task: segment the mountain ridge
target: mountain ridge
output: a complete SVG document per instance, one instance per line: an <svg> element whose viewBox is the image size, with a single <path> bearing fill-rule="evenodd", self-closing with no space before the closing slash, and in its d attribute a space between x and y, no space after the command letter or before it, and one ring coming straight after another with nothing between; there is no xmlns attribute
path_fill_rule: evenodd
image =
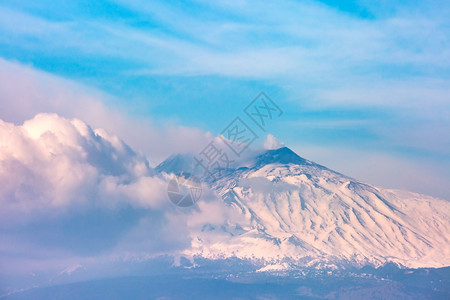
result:
<svg viewBox="0 0 450 300"><path fill-rule="evenodd" d="M378 266L390 262L409 267L440 267L450 265L450 204L444 200L405 191L385 189L361 182L305 159L286 147L264 151L246 163L247 167L237 167L224 172L214 180L207 181L207 185L221 198L226 207L237 215L239 220L227 220L223 225L209 224L209 230L191 233L192 247L182 253L187 256L214 259L232 257L244 259L264 259L276 265L285 260L292 262L287 267L317 265L369 265Z"/></svg>

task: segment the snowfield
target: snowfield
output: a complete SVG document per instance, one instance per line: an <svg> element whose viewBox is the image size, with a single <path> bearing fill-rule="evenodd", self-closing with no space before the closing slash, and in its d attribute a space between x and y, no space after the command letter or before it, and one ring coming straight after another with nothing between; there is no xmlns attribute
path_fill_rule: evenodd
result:
<svg viewBox="0 0 450 300"><path fill-rule="evenodd" d="M348 265L357 266L369 265L378 266L391 262L410 268L450 266L450 202L427 196L405 191L385 189L363 183L300 157L288 148L284 147L276 150L268 150L239 166L217 173L217 179L208 181L210 186L222 198L225 205L233 212L232 217L222 224L204 224L201 230L191 233L192 247L182 253L188 257L201 257L210 259L236 258L267 261L270 265L266 269L285 269L296 266L330 268ZM172 173L178 165L185 166L178 155L175 162L166 161L160 166L169 166ZM164 173L164 167L160 167L159 171Z"/></svg>

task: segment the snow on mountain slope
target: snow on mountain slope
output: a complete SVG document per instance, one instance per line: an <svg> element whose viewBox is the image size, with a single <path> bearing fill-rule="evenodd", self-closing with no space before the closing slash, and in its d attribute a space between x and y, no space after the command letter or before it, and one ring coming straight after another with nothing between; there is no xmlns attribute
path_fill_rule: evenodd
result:
<svg viewBox="0 0 450 300"><path fill-rule="evenodd" d="M404 191L384 189L363 183L302 158L287 148L266 151L242 166L221 172L216 180L208 183L222 198L224 203L233 213L233 217L222 224L204 224L201 230L192 232L192 248L183 253L189 256L199 256L212 259L233 257L268 261L275 265L286 261L299 266L371 265L379 266L390 261L408 267L441 267L450 265L450 202L423 195ZM164 171L164 164L175 170L175 163L164 162L157 170ZM179 162L183 157L177 156Z"/></svg>

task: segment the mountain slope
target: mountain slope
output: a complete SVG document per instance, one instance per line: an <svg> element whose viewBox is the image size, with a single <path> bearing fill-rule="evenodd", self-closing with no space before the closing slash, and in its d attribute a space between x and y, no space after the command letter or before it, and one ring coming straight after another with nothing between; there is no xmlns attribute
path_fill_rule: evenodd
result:
<svg viewBox="0 0 450 300"><path fill-rule="evenodd" d="M269 268L277 270L289 268L293 265L308 266L364 265L368 264L378 266L391 261L409 267L440 267L450 265L450 202L410 192L378 188L358 181L302 158L285 147L275 150L268 150L242 165L218 174L218 179L208 183L222 198L225 204L233 213L233 217L223 224L205 224L201 231L192 233L192 247L184 254L214 259L230 257L249 259L261 259L274 263Z"/></svg>

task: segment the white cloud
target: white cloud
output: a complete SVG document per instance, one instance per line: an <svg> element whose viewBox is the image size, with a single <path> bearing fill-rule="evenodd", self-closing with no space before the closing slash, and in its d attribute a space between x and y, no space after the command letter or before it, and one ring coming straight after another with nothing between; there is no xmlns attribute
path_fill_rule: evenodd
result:
<svg viewBox="0 0 450 300"><path fill-rule="evenodd" d="M3 187L0 191L1 215L7 214L13 211L35 211L59 208L67 209L74 205L110 205L122 202L142 208L160 208L165 202L165 181L153 176L153 172L144 156L135 152L116 136L108 134L104 129L94 130L79 119L68 120L55 114L40 114L18 126L0 120L0 181Z"/></svg>
<svg viewBox="0 0 450 300"><path fill-rule="evenodd" d="M264 143L264 148L267 149L278 149L284 146L284 143L275 138L272 134L268 134Z"/></svg>

